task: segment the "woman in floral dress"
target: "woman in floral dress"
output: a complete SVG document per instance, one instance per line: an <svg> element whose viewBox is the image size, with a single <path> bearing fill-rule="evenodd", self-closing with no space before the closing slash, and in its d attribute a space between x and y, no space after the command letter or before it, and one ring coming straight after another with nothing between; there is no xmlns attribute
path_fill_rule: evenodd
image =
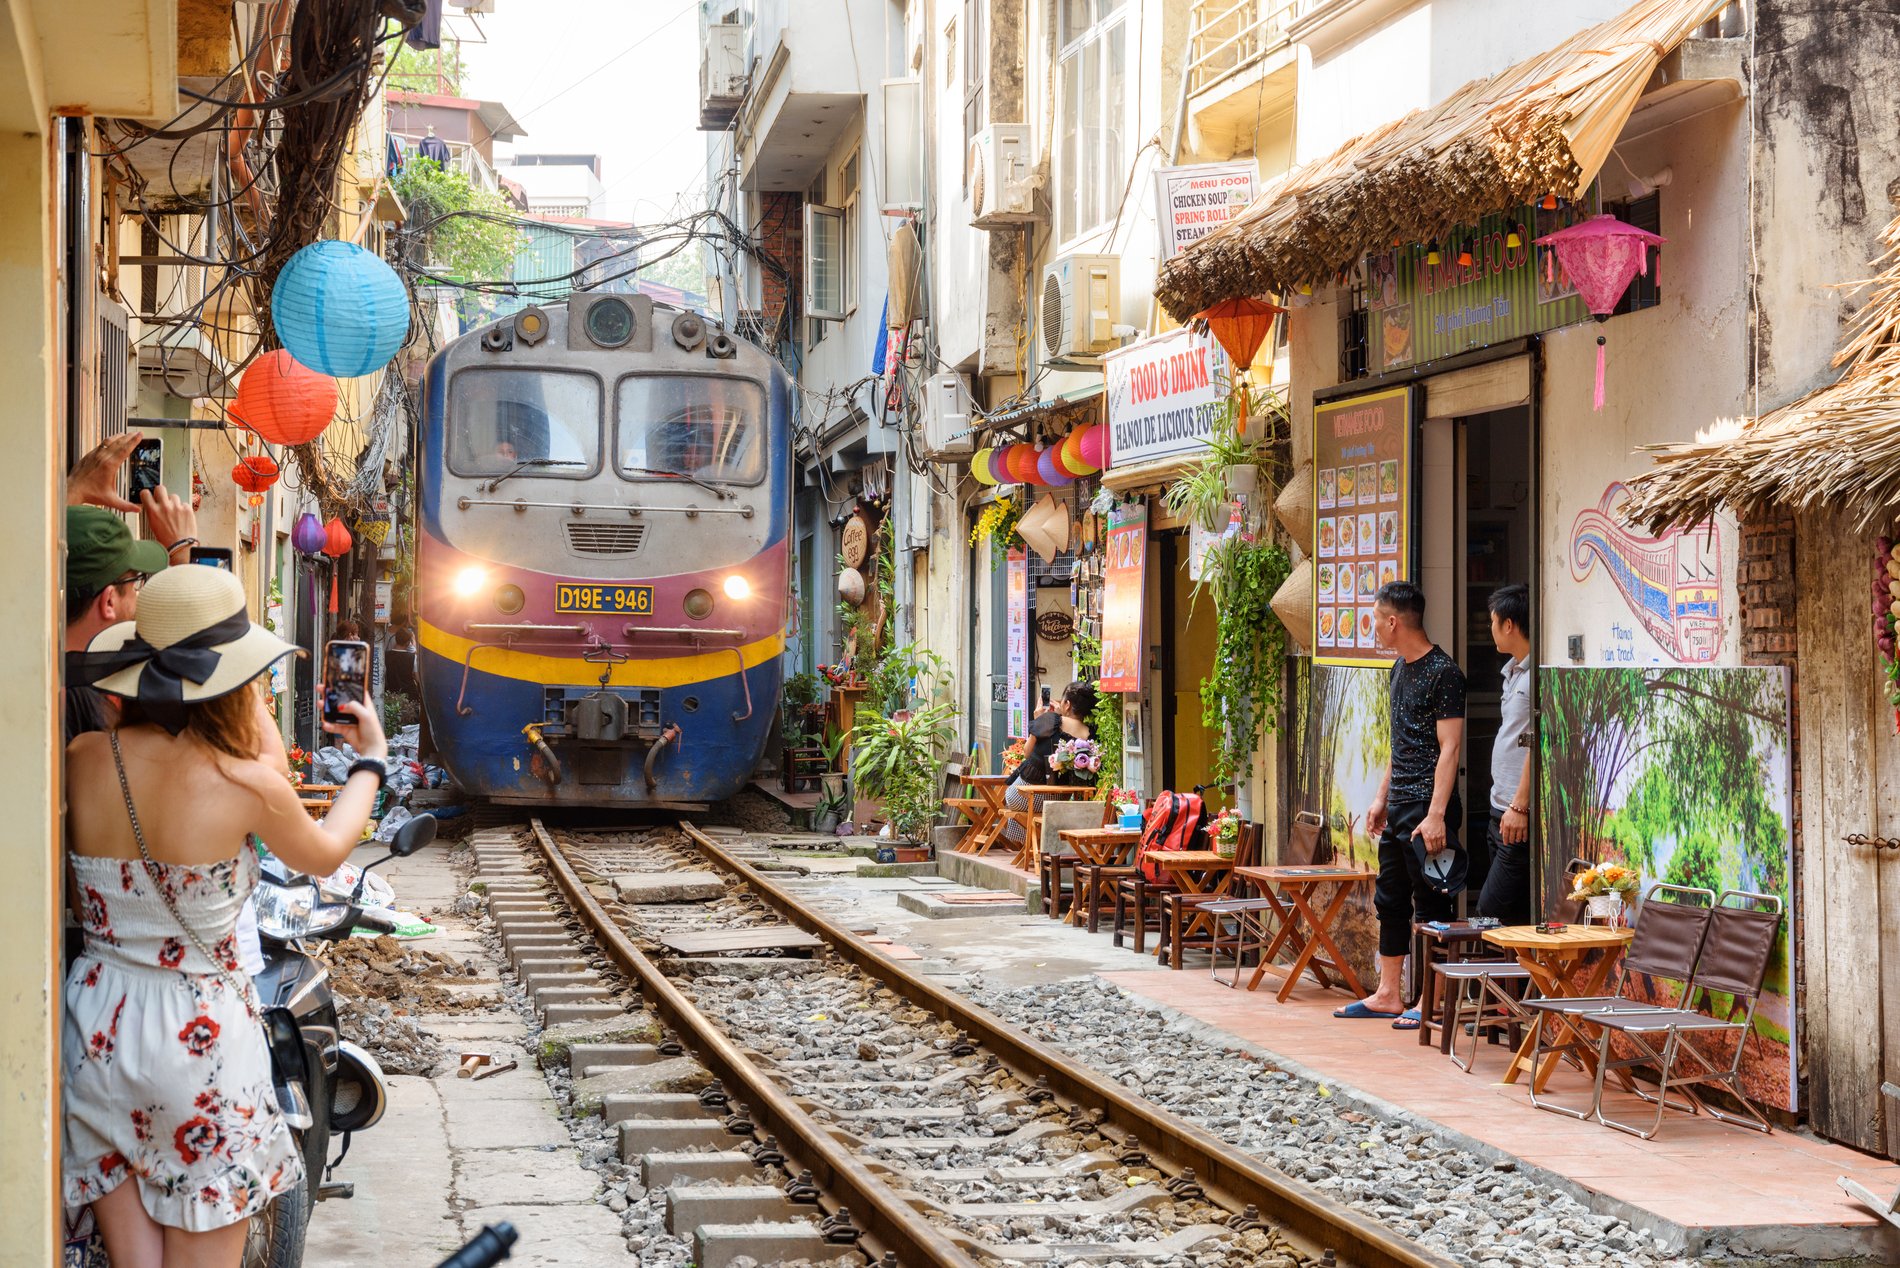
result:
<svg viewBox="0 0 1900 1268"><path fill-rule="evenodd" d="M280 753L260 743L269 718L255 680L295 648L247 621L244 592L233 574L206 567L178 567L153 576L142 591L137 619L103 631L88 649L86 679L126 702L120 729L79 736L67 749L67 833L73 905L86 933L86 950L73 961L65 984L63 1022L63 1190L69 1213L90 1203L114 1268L238 1265L249 1216L296 1185L303 1171L295 1142L275 1100L256 993L239 966L233 928L258 877L254 836L292 867L321 876L335 871L359 841L380 784L387 742L373 713L360 703L343 706L355 722L327 727L363 754L322 825L303 812Z"/></svg>
<svg viewBox="0 0 1900 1268"><path fill-rule="evenodd" d="M1043 786L1093 783L1095 774L1053 770L1049 761L1064 740L1093 739L1092 715L1098 694L1091 683L1079 680L1071 683L1052 705L1039 711L1029 725L1030 750L1005 789L1005 808L1015 814L1005 823L1004 837L1018 847L1026 838L1025 820L1029 802L1019 786Z"/></svg>

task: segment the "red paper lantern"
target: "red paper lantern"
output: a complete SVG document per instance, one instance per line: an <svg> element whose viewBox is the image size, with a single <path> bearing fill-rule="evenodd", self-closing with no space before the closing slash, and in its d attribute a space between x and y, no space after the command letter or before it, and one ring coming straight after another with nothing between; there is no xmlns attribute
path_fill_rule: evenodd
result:
<svg viewBox="0 0 1900 1268"><path fill-rule="evenodd" d="M352 535L339 517L334 517L324 525L324 541L321 552L333 558L338 558L348 553L353 545Z"/></svg>
<svg viewBox="0 0 1900 1268"><path fill-rule="evenodd" d="M320 435L332 420L337 406L337 380L304 367L281 348L262 355L244 371L230 414L233 420L268 442L283 445L305 444Z"/></svg>
<svg viewBox="0 0 1900 1268"><path fill-rule="evenodd" d="M276 483L280 475L279 465L270 457L263 455L253 455L242 458L232 471L233 482L241 489L253 494L262 494Z"/></svg>
<svg viewBox="0 0 1900 1268"><path fill-rule="evenodd" d="M1220 302L1195 315L1194 320L1205 324L1227 353L1236 370L1243 373L1250 369L1251 363L1271 329L1274 317L1285 310L1279 306L1257 299L1243 297Z"/></svg>
<svg viewBox="0 0 1900 1268"><path fill-rule="evenodd" d="M1022 484L1030 484L1036 481L1038 455L1033 446L1026 444L1016 444L1009 447L1006 459L1012 482Z"/></svg>

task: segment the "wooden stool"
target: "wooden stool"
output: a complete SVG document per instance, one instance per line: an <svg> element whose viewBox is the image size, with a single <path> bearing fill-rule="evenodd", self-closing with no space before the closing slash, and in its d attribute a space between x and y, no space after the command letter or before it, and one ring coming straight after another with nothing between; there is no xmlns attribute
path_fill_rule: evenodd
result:
<svg viewBox="0 0 1900 1268"><path fill-rule="evenodd" d="M1425 923L1413 922L1412 984L1414 989L1408 1004L1417 1004L1420 1018L1418 1033L1420 1046L1431 1046L1434 1041L1433 1032L1441 1020L1440 975L1434 971L1435 966L1452 964L1475 959L1496 959L1496 952L1483 942L1483 931L1463 922L1452 923L1439 930Z"/></svg>

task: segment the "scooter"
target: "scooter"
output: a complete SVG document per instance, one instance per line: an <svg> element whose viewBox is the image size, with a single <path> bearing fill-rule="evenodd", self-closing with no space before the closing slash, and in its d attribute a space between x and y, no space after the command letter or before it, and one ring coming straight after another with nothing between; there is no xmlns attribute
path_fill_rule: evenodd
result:
<svg viewBox="0 0 1900 1268"><path fill-rule="evenodd" d="M418 815L402 823L387 855L364 867L354 888L348 894L326 888L319 880L290 871L279 860L266 856L255 898L258 928L266 969L253 980L265 1009L264 1021L279 1108L291 1127L303 1157L305 1176L299 1185L252 1217L245 1244L243 1268L299 1268L309 1221L315 1201L353 1197L353 1184L325 1182L347 1153L352 1133L373 1126L384 1113L388 1096L379 1064L366 1050L342 1038L326 965L308 950L312 942L342 943L359 929L388 934L395 929L389 918L360 905L370 868L394 858L410 856L434 840L438 824L432 816ZM334 1161L329 1159L330 1141L340 1136L342 1145Z"/></svg>

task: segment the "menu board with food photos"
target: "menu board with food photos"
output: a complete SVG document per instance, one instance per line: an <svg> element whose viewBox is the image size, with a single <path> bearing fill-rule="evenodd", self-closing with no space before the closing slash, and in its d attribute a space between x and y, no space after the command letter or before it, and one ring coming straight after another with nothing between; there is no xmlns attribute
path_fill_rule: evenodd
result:
<svg viewBox="0 0 1900 1268"><path fill-rule="evenodd" d="M1314 409L1315 548L1316 562L1314 658L1321 664L1381 666L1391 663L1394 653L1375 644L1373 605L1380 587L1394 580L1413 580L1411 541L1411 456L1415 387L1401 387L1318 405Z"/></svg>

